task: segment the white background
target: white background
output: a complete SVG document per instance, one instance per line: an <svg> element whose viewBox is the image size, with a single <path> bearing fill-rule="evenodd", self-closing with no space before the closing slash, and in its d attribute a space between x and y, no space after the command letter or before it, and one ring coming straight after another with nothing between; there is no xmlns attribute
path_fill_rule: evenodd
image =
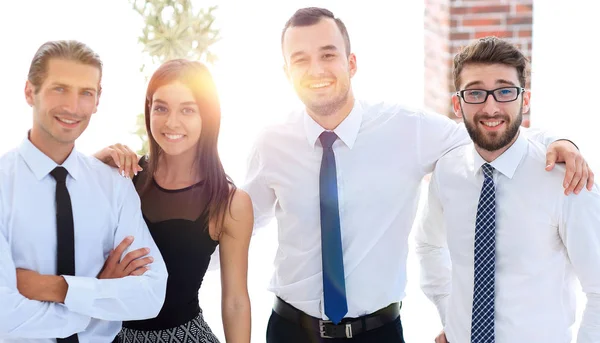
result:
<svg viewBox="0 0 600 343"><path fill-rule="evenodd" d="M399 102L419 107L423 104L423 4L419 1L245 1L218 1L198 2L204 5L219 3L219 9L215 12L222 39L214 49L220 61L211 67L221 94L223 119L220 149L225 168L238 184L242 182L249 145L261 127L284 117L290 109L300 105L283 75L280 42L281 30L285 22L297 8L313 5L329 8L346 22L358 61L358 72L353 81L354 92L361 98ZM31 112L24 99L23 90L30 61L36 49L45 41L57 39L78 39L88 44L100 54L104 62L103 94L98 112L77 144L79 150L90 154L118 141L137 149L140 143L133 134L136 114L143 110L145 82L139 70L142 60L138 38L142 22L126 0L18 0L3 8L0 30L2 37L0 51L0 154L17 145L31 125ZM600 12L600 3L589 0L572 0L567 7L560 2L536 1L534 9L534 57L532 126L542 126L573 138L596 167L600 161L597 151L598 139L595 126L600 110L593 99L597 96L600 73L596 55L592 53L600 26L592 14ZM272 263L277 242L276 231L272 225L253 237L250 254L249 287L252 304L253 342L263 342L273 297L266 290L272 270ZM407 342L431 342L441 327L435 310L418 289L418 266L412 250L409 257L407 298L401 311ZM218 272L208 272L199 296L205 317L217 335L224 341L220 316L220 284Z"/></svg>

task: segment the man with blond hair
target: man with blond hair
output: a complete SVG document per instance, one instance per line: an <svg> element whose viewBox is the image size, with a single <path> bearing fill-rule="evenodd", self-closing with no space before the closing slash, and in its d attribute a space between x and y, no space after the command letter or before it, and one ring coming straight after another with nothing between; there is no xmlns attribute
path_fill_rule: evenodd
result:
<svg viewBox="0 0 600 343"><path fill-rule="evenodd" d="M166 286L167 274L163 260L151 237L141 214L139 198L131 182L119 176L118 172L92 157L85 156L75 149L75 141L85 130L92 114L96 112L101 91L102 63L97 54L84 44L74 41L55 41L42 44L33 58L25 88L25 97L33 112L33 125L20 145L0 158L0 342L77 342L84 343L113 341L121 326L121 321L156 317L163 304ZM127 248L136 248L120 260ZM153 261L151 270L145 265Z"/></svg>

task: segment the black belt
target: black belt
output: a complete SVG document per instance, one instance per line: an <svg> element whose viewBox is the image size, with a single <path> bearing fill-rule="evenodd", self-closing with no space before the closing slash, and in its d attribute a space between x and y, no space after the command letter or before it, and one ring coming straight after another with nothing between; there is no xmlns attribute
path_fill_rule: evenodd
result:
<svg viewBox="0 0 600 343"><path fill-rule="evenodd" d="M351 338L362 333L379 328L395 320L399 315L400 306L397 302L390 305L371 314L356 318L345 318L337 325L329 321L319 319L308 315L282 300L276 296L273 310L280 316L301 326L306 329L318 332L322 338Z"/></svg>

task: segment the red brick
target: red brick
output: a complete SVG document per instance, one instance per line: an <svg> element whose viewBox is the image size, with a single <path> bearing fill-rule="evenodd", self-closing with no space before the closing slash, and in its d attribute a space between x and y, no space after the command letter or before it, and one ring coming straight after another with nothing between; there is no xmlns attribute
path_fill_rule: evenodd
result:
<svg viewBox="0 0 600 343"><path fill-rule="evenodd" d="M481 38L488 36L495 36L501 38L512 38L512 32L506 31L477 31L479 32L475 32L474 38L476 39Z"/></svg>
<svg viewBox="0 0 600 343"><path fill-rule="evenodd" d="M525 38L532 37L532 30L519 30L518 33L518 37L521 38Z"/></svg>
<svg viewBox="0 0 600 343"><path fill-rule="evenodd" d="M507 21L507 25L524 25L528 24L531 25L532 23L532 17L530 16L525 16L523 17L516 17L508 18Z"/></svg>
<svg viewBox="0 0 600 343"><path fill-rule="evenodd" d="M533 5L529 4L530 5L524 4L516 4L516 13L519 14L531 14Z"/></svg>
<svg viewBox="0 0 600 343"><path fill-rule="evenodd" d="M466 27L471 27L476 26L474 27L481 26L494 26L502 24L500 19L482 18L480 19L465 19L462 21L462 25Z"/></svg>
<svg viewBox="0 0 600 343"><path fill-rule="evenodd" d="M450 39L451 41L462 40L468 40L472 38L471 33L467 32L452 32L450 35Z"/></svg>
<svg viewBox="0 0 600 343"><path fill-rule="evenodd" d="M470 7L456 7L452 6L450 9L450 14L453 15L463 15L469 13Z"/></svg>
<svg viewBox="0 0 600 343"><path fill-rule="evenodd" d="M510 6L508 5L503 5L499 6L473 6L469 8L469 13L502 13L506 12L506 13L510 12Z"/></svg>

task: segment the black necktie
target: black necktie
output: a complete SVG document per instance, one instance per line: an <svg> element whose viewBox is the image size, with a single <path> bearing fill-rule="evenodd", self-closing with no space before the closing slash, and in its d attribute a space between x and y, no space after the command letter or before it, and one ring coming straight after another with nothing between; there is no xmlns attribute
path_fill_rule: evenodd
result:
<svg viewBox="0 0 600 343"><path fill-rule="evenodd" d="M63 167L57 167L49 173L53 176L56 181L56 210L57 232L57 275L75 275L74 234L74 229L72 209L70 197L66 184L67 170ZM57 338L57 342L62 343L78 343L78 336L75 334L65 338Z"/></svg>

